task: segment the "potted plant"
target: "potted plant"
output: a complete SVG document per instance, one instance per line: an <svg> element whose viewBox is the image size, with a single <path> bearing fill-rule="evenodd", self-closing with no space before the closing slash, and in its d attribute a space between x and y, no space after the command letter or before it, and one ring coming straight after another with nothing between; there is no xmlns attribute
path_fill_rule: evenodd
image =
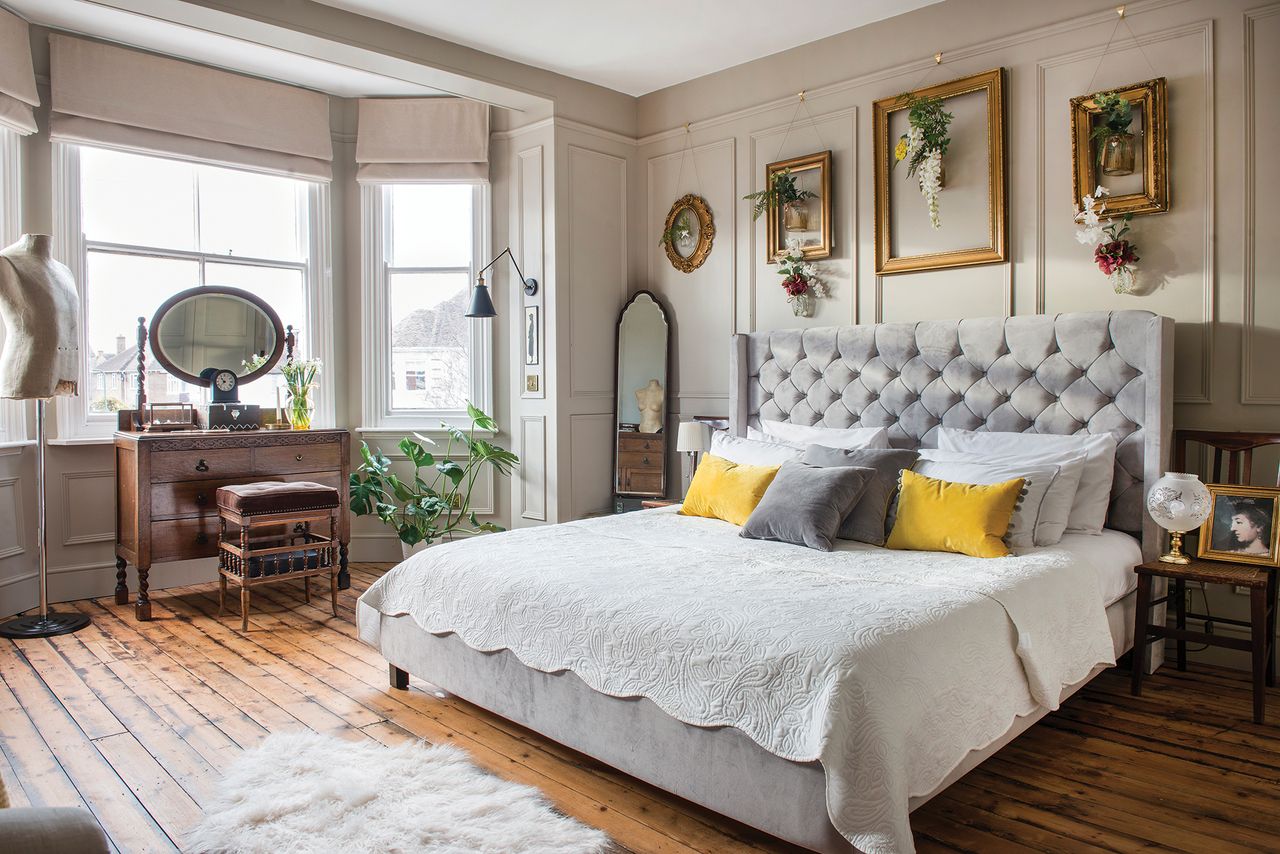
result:
<svg viewBox="0 0 1280 854"><path fill-rule="evenodd" d="M935 229L941 228L938 210L938 195L944 187L945 175L943 160L950 143L948 132L953 115L943 110L943 98L921 96L911 93L903 93L897 102L908 109L908 131L901 136L895 148L893 167L905 159L908 163L908 177L917 177L921 193L928 207L931 226Z"/></svg>
<svg viewBox="0 0 1280 854"><path fill-rule="evenodd" d="M789 240L786 249L777 253L774 259L779 262L778 272L783 278L781 284L796 317L812 317L814 310L814 300L828 295L827 285L819 278L815 265L805 260L804 253L796 240Z"/></svg>
<svg viewBox="0 0 1280 854"><path fill-rule="evenodd" d="M1132 122L1132 102L1113 92L1095 94L1093 100L1100 113L1100 123L1091 131L1090 138L1098 144L1098 162L1104 174L1117 176L1133 174L1136 151L1134 134L1129 130Z"/></svg>
<svg viewBox="0 0 1280 854"><path fill-rule="evenodd" d="M772 174L767 189L745 195L743 199L753 202L752 219L757 220L766 210L782 210L784 229L790 231L802 231L808 229L808 210L805 202L809 199L818 197L817 193L799 189L796 184L796 177L786 168Z"/></svg>
<svg viewBox="0 0 1280 854"><path fill-rule="evenodd" d="M467 409L471 424L467 430L448 425L442 425L449 437L443 454L438 458L423 446L436 444L418 433L402 439L397 445L413 467L412 477L404 478L392 471L392 461L379 450L371 450L365 441L361 446L362 464L350 475L349 495L351 511L358 516L376 515L385 524L396 530L405 557L441 539L450 540L454 533L473 534L505 530L495 524L480 521L469 504L478 474L486 465L499 474L508 475L520 461L515 454L477 435L476 431L496 431L497 427L493 419L469 403ZM455 445L467 448L465 465L452 458Z"/></svg>

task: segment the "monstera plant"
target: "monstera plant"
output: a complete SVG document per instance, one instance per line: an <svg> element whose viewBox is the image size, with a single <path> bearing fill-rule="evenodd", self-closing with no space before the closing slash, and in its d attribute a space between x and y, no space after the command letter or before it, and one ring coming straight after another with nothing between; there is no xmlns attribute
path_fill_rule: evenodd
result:
<svg viewBox="0 0 1280 854"><path fill-rule="evenodd" d="M465 430L446 424L441 425L449 437L439 457L427 449L438 445L418 433L400 440L398 447L413 467L412 476L402 476L393 471L393 461L379 450L370 449L366 441L361 444L362 463L350 476L349 494L351 511L359 516L376 516L397 532L405 555L442 539L451 539L455 533L474 534L501 531L501 527L478 519L469 502L479 473L487 466L499 474L508 475L520 461L515 454L475 434L495 432L498 427L491 417L468 403L470 427ZM467 453L465 462L455 459L455 447L459 453L465 448Z"/></svg>

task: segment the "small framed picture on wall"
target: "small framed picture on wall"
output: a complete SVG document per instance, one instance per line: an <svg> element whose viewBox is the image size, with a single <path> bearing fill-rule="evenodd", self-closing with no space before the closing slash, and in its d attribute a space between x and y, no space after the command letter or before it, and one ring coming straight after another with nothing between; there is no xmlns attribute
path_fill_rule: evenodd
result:
<svg viewBox="0 0 1280 854"><path fill-rule="evenodd" d="M1257 564L1275 567L1280 566L1280 548L1276 547L1280 528L1280 489L1218 484L1209 484L1213 511L1198 533L1197 558Z"/></svg>
<svg viewBox="0 0 1280 854"><path fill-rule="evenodd" d="M539 310L537 306L525 306L525 365L532 366L539 364L540 337L539 322Z"/></svg>
<svg viewBox="0 0 1280 854"><path fill-rule="evenodd" d="M832 232L831 173L832 153L829 150L767 164L765 174L766 187L773 191L771 199L767 200L766 261L776 263L776 256L793 241L802 251L806 260L829 258L833 248Z"/></svg>

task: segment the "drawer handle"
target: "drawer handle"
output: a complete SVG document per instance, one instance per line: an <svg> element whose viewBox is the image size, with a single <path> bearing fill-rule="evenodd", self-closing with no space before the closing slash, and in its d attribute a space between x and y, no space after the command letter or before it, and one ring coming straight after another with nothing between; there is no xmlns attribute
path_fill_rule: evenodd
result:
<svg viewBox="0 0 1280 854"><path fill-rule="evenodd" d="M195 470L199 472L205 472L209 471L209 466L205 460L206 459L200 458L195 466Z"/></svg>
<svg viewBox="0 0 1280 854"><path fill-rule="evenodd" d="M647 450L650 449L650 443L646 440L643 445L643 449Z"/></svg>
<svg viewBox="0 0 1280 854"><path fill-rule="evenodd" d="M648 465L650 464L650 460L648 456L642 457L642 461L644 465Z"/></svg>
<svg viewBox="0 0 1280 854"><path fill-rule="evenodd" d="M199 531L195 537L195 541L197 545L205 545L209 542L209 537L207 533L203 531Z"/></svg>
<svg viewBox="0 0 1280 854"><path fill-rule="evenodd" d="M204 493L197 493L194 500L196 504L202 506L206 505L208 501L208 496Z"/></svg>
<svg viewBox="0 0 1280 854"><path fill-rule="evenodd" d="M304 459L302 454L298 454L294 457L296 461L300 462Z"/></svg>

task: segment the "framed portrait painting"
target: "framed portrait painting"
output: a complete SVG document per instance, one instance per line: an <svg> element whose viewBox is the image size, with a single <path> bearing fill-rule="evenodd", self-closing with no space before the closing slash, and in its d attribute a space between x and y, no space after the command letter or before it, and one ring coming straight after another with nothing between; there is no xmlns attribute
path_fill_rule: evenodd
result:
<svg viewBox="0 0 1280 854"><path fill-rule="evenodd" d="M1280 531L1280 488L1267 488L1220 484L1209 484L1213 511L1198 533L1197 558L1256 564L1275 567L1280 566L1280 551L1277 547L1277 538Z"/></svg>
<svg viewBox="0 0 1280 854"><path fill-rule="evenodd" d="M1007 260L1006 175L1004 83L1004 68L998 68L873 102L874 169L875 271L881 275L1003 262ZM912 129L913 105L933 106L932 115L945 120L946 149L937 167L939 188L931 203L922 191L923 170L910 174L915 159L902 163Z"/></svg>

